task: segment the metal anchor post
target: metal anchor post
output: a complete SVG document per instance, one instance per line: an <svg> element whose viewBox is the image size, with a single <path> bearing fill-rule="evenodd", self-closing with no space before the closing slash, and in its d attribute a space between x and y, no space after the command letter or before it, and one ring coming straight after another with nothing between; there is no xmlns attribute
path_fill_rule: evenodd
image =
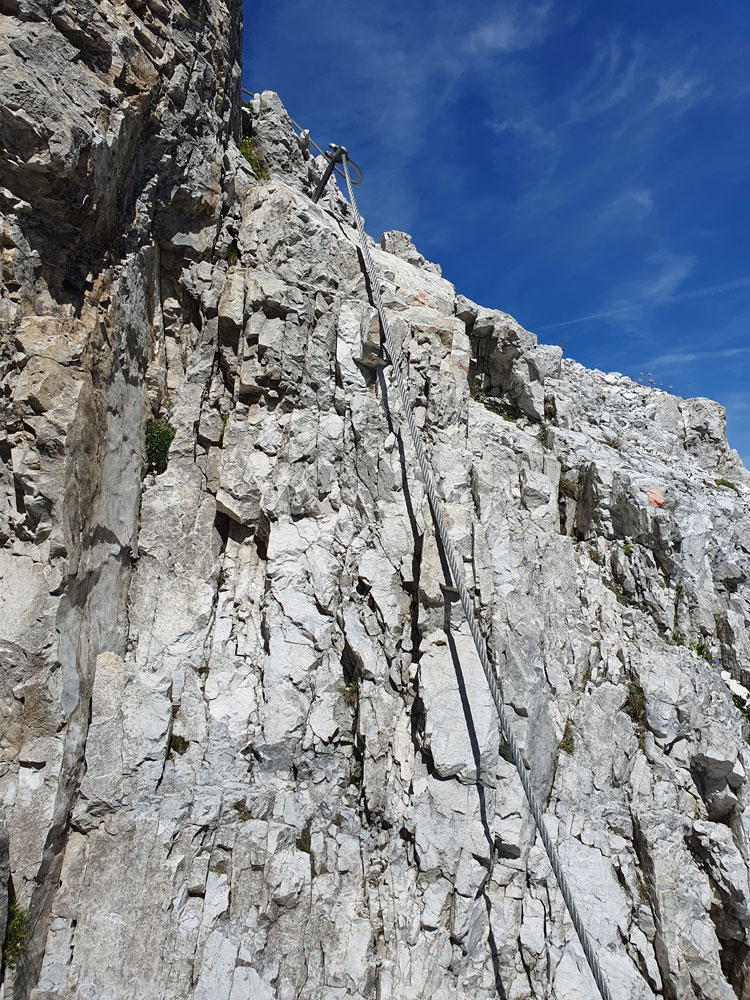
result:
<svg viewBox="0 0 750 1000"><path fill-rule="evenodd" d="M349 156L345 147L330 143L329 150L324 155L328 158L329 162L323 175L315 190L312 199L314 203L317 203L323 192L330 177L336 166L336 164L342 162L342 156Z"/></svg>

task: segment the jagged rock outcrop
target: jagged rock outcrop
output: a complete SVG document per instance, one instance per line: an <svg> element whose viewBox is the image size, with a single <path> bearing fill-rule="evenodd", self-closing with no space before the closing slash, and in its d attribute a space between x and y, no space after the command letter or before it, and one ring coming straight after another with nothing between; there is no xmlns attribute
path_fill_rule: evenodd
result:
<svg viewBox="0 0 750 1000"><path fill-rule="evenodd" d="M414 245L410 235L399 231L389 231L381 235L380 244L382 249L403 259L412 264L441 276L442 272L440 265L427 261Z"/></svg>
<svg viewBox="0 0 750 1000"><path fill-rule="evenodd" d="M3 267L3 372L2 651L0 799L8 831L11 885L33 931L21 962L5 972L4 996L37 1000L313 998L594 998L593 986L498 731L493 709L461 612L444 591L441 555L388 368L378 375L356 361L377 330L347 205L333 186L316 207L308 197L322 169L272 93L257 95L242 112L239 100L239 2L68 4L4 0L2 11ZM615 996L748 1000L750 810L744 687L750 684L750 476L725 442L723 410L707 400L685 400L575 365L501 313L471 304L423 260L404 234L389 234L374 257L445 506L533 779ZM144 462L146 423L156 417L176 430L167 461ZM243 128L270 176L256 177L236 146Z"/></svg>

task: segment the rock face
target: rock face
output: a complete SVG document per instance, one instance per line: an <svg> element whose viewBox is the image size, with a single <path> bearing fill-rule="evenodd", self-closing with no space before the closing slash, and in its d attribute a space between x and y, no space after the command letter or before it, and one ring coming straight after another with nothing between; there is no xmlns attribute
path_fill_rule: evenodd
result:
<svg viewBox="0 0 750 1000"><path fill-rule="evenodd" d="M427 261L421 253L414 246L410 235L397 231L389 231L381 235L380 245L382 249L403 259L419 267L441 276L442 272L440 265Z"/></svg>
<svg viewBox="0 0 750 1000"><path fill-rule="evenodd" d="M388 367L379 375L356 361L379 329L359 262L351 212L334 186L316 207L308 197L323 167L296 136L276 95L258 94L241 114L239 95L240 4L234 0L81 4L0 0L3 168L3 506L0 524L2 677L0 798L9 840L9 874L0 872L33 930L20 963L5 969L4 996L37 1000L428 998L594 998L596 994L512 766L506 761L489 695L461 612L444 591L441 554ZM684 400L564 360L505 314L471 304L423 260L405 235L390 233L373 253L450 524L538 793L615 997L690 1000L750 998L749 749L743 686L750 686L750 476L726 443L722 408L706 400ZM167 461L145 466L146 423L158 417L176 430ZM241 128L252 134L256 167L257 178L237 148Z"/></svg>

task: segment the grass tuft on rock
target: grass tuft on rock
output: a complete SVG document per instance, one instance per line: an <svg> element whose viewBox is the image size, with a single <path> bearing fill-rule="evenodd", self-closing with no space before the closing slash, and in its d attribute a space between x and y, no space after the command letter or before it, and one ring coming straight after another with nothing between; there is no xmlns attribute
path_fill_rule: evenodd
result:
<svg viewBox="0 0 750 1000"><path fill-rule="evenodd" d="M27 911L20 907L12 895L9 899L6 934L3 949L3 965L8 966L16 965L22 958L26 943L31 934L27 918Z"/></svg>
<svg viewBox="0 0 750 1000"><path fill-rule="evenodd" d="M159 419L152 419L147 422L145 432L146 460L148 471L163 472L167 465L169 449L176 432L168 423Z"/></svg>
<svg viewBox="0 0 750 1000"><path fill-rule="evenodd" d="M346 702L353 705L356 705L358 698L358 692L359 690L357 681L352 681L343 688L342 693Z"/></svg>
<svg viewBox="0 0 750 1000"><path fill-rule="evenodd" d="M630 681L628 684L628 695L623 710L631 719L634 723L639 745L642 750L644 749L645 734L646 728L646 701L643 689L637 681Z"/></svg>
<svg viewBox="0 0 750 1000"><path fill-rule="evenodd" d="M559 748L568 755L572 755L575 748L575 739L570 721L568 720L565 725L563 736L559 744Z"/></svg>
<svg viewBox="0 0 750 1000"><path fill-rule="evenodd" d="M695 643L690 643L688 647L711 666L713 662L713 659L709 644L700 636Z"/></svg>
<svg viewBox="0 0 750 1000"><path fill-rule="evenodd" d="M505 420L509 422L514 422L525 416L522 410L510 404L504 402L493 396L486 394L476 379L470 383L470 395L473 400L482 404L487 410L500 416Z"/></svg>
<svg viewBox="0 0 750 1000"><path fill-rule="evenodd" d="M621 450L623 442L620 434L604 435L604 443L611 448L617 450Z"/></svg>
<svg viewBox="0 0 750 1000"><path fill-rule="evenodd" d="M240 151L251 167L251 168L257 180L268 180L270 175L267 164L262 154L255 148L251 138L245 135L240 142Z"/></svg>
<svg viewBox="0 0 750 1000"><path fill-rule="evenodd" d="M576 482L565 477L561 477L559 484L559 493L563 496L577 501L579 497L579 488Z"/></svg>
<svg viewBox="0 0 750 1000"><path fill-rule="evenodd" d="M719 478L715 480L715 484L734 490L740 496L740 489L733 483L725 478Z"/></svg>
<svg viewBox="0 0 750 1000"><path fill-rule="evenodd" d="M169 756L172 757L176 754L181 756L185 754L189 748L189 742L186 738L173 733L170 735L169 748Z"/></svg>

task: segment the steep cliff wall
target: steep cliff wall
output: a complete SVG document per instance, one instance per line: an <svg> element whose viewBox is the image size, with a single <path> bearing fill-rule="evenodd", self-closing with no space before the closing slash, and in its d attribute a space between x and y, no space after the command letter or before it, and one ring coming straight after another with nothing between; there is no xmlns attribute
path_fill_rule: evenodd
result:
<svg viewBox="0 0 750 1000"><path fill-rule="evenodd" d="M25 995L36 980L45 945L51 898L71 832L71 810L82 774L97 655L103 651L125 656L128 641L128 587L138 548L144 422L165 398L165 335L171 323L174 343L200 336L205 319L195 285L202 267L210 272L229 241L225 222L233 204L231 138L239 129L240 2L197 0L184 4L7 0L0 4L2 283L3 478L0 568L3 584L2 637L2 795L11 844L12 885L34 929L13 995Z"/></svg>
<svg viewBox="0 0 750 1000"><path fill-rule="evenodd" d="M275 94L257 95L239 123L239 2L77 4L0 0L3 172L3 372L2 653L0 798L8 831L10 888L31 933L19 963L4 970L7 998L170 998L594 998L593 986L510 764L461 612L444 592L441 554L391 381L358 365L361 340L378 332L347 206L334 187L317 207L308 196L321 167L295 135ZM741 683L750 684L750 476L726 443L722 408L706 400L683 400L564 360L505 315L468 302L398 234L373 251L457 545L538 792L616 997L749 999L750 855L749 754ZM156 415L176 429L166 466L146 467L144 427ZM235 144L244 128L270 175L257 179Z"/></svg>

